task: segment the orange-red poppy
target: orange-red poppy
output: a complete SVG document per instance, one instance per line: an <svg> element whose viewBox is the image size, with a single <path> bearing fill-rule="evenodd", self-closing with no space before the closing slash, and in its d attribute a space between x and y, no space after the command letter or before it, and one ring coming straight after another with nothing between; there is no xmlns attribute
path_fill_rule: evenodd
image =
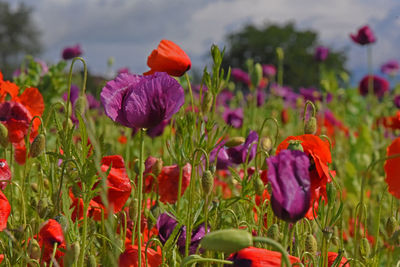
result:
<svg viewBox="0 0 400 267"><path fill-rule="evenodd" d="M234 261L232 267L240 267L244 266L251 267L272 267L281 266L281 256L282 256L280 252L272 251L266 249L253 247L248 247L237 252L231 255L228 260ZM300 263L300 259L296 257L289 255L289 259L291 263Z"/></svg>
<svg viewBox="0 0 400 267"><path fill-rule="evenodd" d="M399 199L400 199L400 175L399 171L400 161L400 157L396 157L386 160L386 161L384 165L384 169L386 174L386 178L385 180L388 185L388 191L394 196ZM400 137L397 137L391 144L387 149L387 156L389 157L398 154L400 154Z"/></svg>
<svg viewBox="0 0 400 267"><path fill-rule="evenodd" d="M160 201L164 203L175 203L177 200L178 193L179 173L179 169L178 165L174 165L170 166L164 166L161 172L158 177L158 186L160 198ZM182 196L188 186L190 181L191 171L191 166L188 162L183 168L181 194Z"/></svg>
<svg viewBox="0 0 400 267"><path fill-rule="evenodd" d="M310 160L310 165L309 172L310 170L311 188L311 196L310 209L305 217L312 219L313 217L313 213L312 208L315 203L319 201L320 196L327 200L326 184L331 182L331 176L334 177L336 172L329 170L328 163L332 162L329 142L323 140L319 137L315 135L310 134L306 134L298 136L290 136L285 139L277 148L276 153L277 155L282 149L287 149L290 140L297 140L301 141L301 144L305 153L309 156Z"/></svg>
<svg viewBox="0 0 400 267"><path fill-rule="evenodd" d="M64 256L64 252L66 245L61 225L55 220L49 219L42 227L39 232L38 237L38 242L43 252L42 257L42 261L48 263L50 262L53 252L54 244L58 242L57 249L55 254L55 258L58 262L60 266L63 266L63 261L62 257Z"/></svg>
<svg viewBox="0 0 400 267"><path fill-rule="evenodd" d="M119 267L139 267L138 260L138 245L132 246L130 244L120 256L119 259ZM141 247L142 262L140 267L145 266L153 267L157 267L161 265L162 261L162 259L161 252L158 252L150 248L147 248L147 251L145 246ZM147 266L144 259L147 253Z"/></svg>
<svg viewBox="0 0 400 267"><path fill-rule="evenodd" d="M328 252L328 267L331 267L338 256L338 253L334 252ZM344 257L342 257L340 262L339 265L336 266L341 267L350 267L350 264L345 262L347 262L347 259Z"/></svg>
<svg viewBox="0 0 400 267"><path fill-rule="evenodd" d="M184 51L177 45L171 41L167 40L162 40L158 45L157 49L153 50L149 57L148 56L147 65L152 69L143 75L148 75L153 74L156 72L166 72L170 75L175 76L181 76L187 71L191 68L191 63L190 59Z"/></svg>
<svg viewBox="0 0 400 267"><path fill-rule="evenodd" d="M4 192L0 191L0 231L2 231L6 228L9 215L11 211L11 207L6 196L2 193Z"/></svg>

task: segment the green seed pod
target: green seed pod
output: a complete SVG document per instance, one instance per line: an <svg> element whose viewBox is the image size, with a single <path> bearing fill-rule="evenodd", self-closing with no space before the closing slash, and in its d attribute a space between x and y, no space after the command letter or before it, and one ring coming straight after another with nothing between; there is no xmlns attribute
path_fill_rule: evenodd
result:
<svg viewBox="0 0 400 267"><path fill-rule="evenodd" d="M213 96L211 92L209 91L205 91L204 94L204 96L201 107L201 112L202 110L203 114L208 113L210 111L213 104Z"/></svg>
<svg viewBox="0 0 400 267"><path fill-rule="evenodd" d="M305 123L304 128L304 133L307 134L315 134L317 130L317 121L315 117L310 117L308 121Z"/></svg>
<svg viewBox="0 0 400 267"><path fill-rule="evenodd" d="M369 242L365 237L361 239L360 246L360 253L362 257L367 258L368 258L370 254L370 249L371 251Z"/></svg>
<svg viewBox="0 0 400 267"><path fill-rule="evenodd" d="M255 87L257 87L262 79L263 73L262 67L260 63L256 63L252 69L251 73L250 73L252 85Z"/></svg>
<svg viewBox="0 0 400 267"><path fill-rule="evenodd" d="M317 242L315 238L312 234L308 234L306 237L305 242L305 251L309 252L310 253L314 256L316 255L318 247Z"/></svg>
<svg viewBox="0 0 400 267"><path fill-rule="evenodd" d="M50 183L48 179L46 178L44 179L43 180L43 184L46 189L49 189L49 185Z"/></svg>
<svg viewBox="0 0 400 267"><path fill-rule="evenodd" d="M36 183L31 183L30 186L33 192L34 191L36 194L38 191L38 184Z"/></svg>
<svg viewBox="0 0 400 267"><path fill-rule="evenodd" d="M48 198L44 198L40 199L37 206L37 210L38 214L42 219L46 217L50 212L51 208L50 206L50 202Z"/></svg>
<svg viewBox="0 0 400 267"><path fill-rule="evenodd" d="M234 229L226 229L222 230L211 232L204 236L200 243L202 248L209 250L222 252L227 253L232 253L248 247L253 246L253 242L252 235L248 232L244 230Z"/></svg>
<svg viewBox="0 0 400 267"><path fill-rule="evenodd" d="M398 223L395 217L391 216L393 217L389 217L386 223L386 231L389 237L391 237L395 231L396 231L398 227Z"/></svg>
<svg viewBox="0 0 400 267"><path fill-rule="evenodd" d="M157 158L156 162L155 163L152 167L152 172L156 177L161 173L163 165L163 162L161 158Z"/></svg>
<svg viewBox="0 0 400 267"><path fill-rule="evenodd" d="M87 104L87 101L86 96L79 96L74 105L74 110L75 114L80 114L82 116L85 112Z"/></svg>
<svg viewBox="0 0 400 267"><path fill-rule="evenodd" d="M0 123L0 145L4 147L5 148L7 147L9 143L8 134L8 130L6 126L2 123Z"/></svg>
<svg viewBox="0 0 400 267"><path fill-rule="evenodd" d="M37 136L36 137L31 145L30 150L30 154L33 158L37 157L41 154L42 154L45 149L46 139L44 135L42 134L40 134Z"/></svg>
<svg viewBox="0 0 400 267"><path fill-rule="evenodd" d="M271 151L272 147L272 140L268 137L262 137L260 141L261 149L267 152Z"/></svg>
<svg viewBox="0 0 400 267"><path fill-rule="evenodd" d="M211 192L213 188L214 182L214 178L211 172L212 171L206 170L203 174L201 180L202 189L205 195L208 196Z"/></svg>
<svg viewBox="0 0 400 267"><path fill-rule="evenodd" d="M244 143L245 142L245 138L243 137L237 136L239 137L233 137L228 140L225 144L225 146L231 148L231 147L235 147Z"/></svg>
<svg viewBox="0 0 400 267"><path fill-rule="evenodd" d="M280 239L280 235L279 228L278 224L273 224L268 228L267 233L267 237L274 240L279 242Z"/></svg>
<svg viewBox="0 0 400 267"><path fill-rule="evenodd" d="M302 141L298 140L291 140L287 142L289 143L289 144L287 149L292 150L298 150L304 152L304 150L301 144Z"/></svg>
<svg viewBox="0 0 400 267"><path fill-rule="evenodd" d="M78 241L76 241L72 243L68 248L63 259L64 259L64 265L67 266L71 266L77 263L80 252L80 246Z"/></svg>
<svg viewBox="0 0 400 267"><path fill-rule="evenodd" d="M136 221L136 217L138 212L138 201L135 197L135 199L132 199L129 206L129 216L131 220L135 222Z"/></svg>
<svg viewBox="0 0 400 267"><path fill-rule="evenodd" d="M263 182L259 176L258 175L253 178L253 184L255 191L258 196L262 196L264 192L265 187Z"/></svg>
<svg viewBox="0 0 400 267"><path fill-rule="evenodd" d="M96 257L94 255L90 255L87 263L88 265L86 266L91 267L95 267L99 266L97 264Z"/></svg>
<svg viewBox="0 0 400 267"><path fill-rule="evenodd" d="M28 249L28 253L31 259L39 260L41 255L41 250L40 246L37 241L38 240L31 238L33 239L29 240Z"/></svg>

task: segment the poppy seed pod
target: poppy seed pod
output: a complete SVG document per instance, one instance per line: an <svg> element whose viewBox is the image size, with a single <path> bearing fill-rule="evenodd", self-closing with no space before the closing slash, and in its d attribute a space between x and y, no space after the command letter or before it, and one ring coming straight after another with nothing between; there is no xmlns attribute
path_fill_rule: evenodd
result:
<svg viewBox="0 0 400 267"><path fill-rule="evenodd" d="M39 156L45 149L46 139L44 135L45 134L39 134L34 140L30 148L30 156L34 158Z"/></svg>
<svg viewBox="0 0 400 267"><path fill-rule="evenodd" d="M8 130L6 126L2 123L0 123L0 145L4 147L5 149L8 146L9 142L8 134Z"/></svg>
<svg viewBox="0 0 400 267"><path fill-rule="evenodd" d="M209 233L203 237L200 243L202 248L209 250L222 252L227 253L232 253L251 246L253 245L252 235L248 232L244 230L234 229L223 229L225 230L220 230Z"/></svg>
<svg viewBox="0 0 400 267"><path fill-rule="evenodd" d="M155 163L152 167L152 172L156 177L161 173L163 165L163 162L161 158L157 158Z"/></svg>
<svg viewBox="0 0 400 267"><path fill-rule="evenodd" d="M206 170L203 174L201 179L201 183L204 194L207 196L210 194L213 188L214 180L214 178L211 172L212 171Z"/></svg>
<svg viewBox="0 0 400 267"><path fill-rule="evenodd" d="M299 151L304 152L303 146L301 145L302 141L298 140L292 140L288 141L289 144L287 148L289 150L295 150Z"/></svg>
<svg viewBox="0 0 400 267"><path fill-rule="evenodd" d="M315 134L317 130L317 122L316 118L312 116L307 121L304 126L304 134Z"/></svg>
<svg viewBox="0 0 400 267"><path fill-rule="evenodd" d="M229 148L231 147L235 147L244 143L245 142L245 138L244 137L236 136L238 137L233 137L228 140L225 144L225 146Z"/></svg>

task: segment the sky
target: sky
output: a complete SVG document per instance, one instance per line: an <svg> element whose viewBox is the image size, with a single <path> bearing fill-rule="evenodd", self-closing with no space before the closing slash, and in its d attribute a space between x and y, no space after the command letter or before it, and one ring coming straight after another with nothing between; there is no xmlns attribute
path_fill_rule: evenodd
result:
<svg viewBox="0 0 400 267"><path fill-rule="evenodd" d="M80 44L83 50L85 59L91 72L99 74L110 74L120 68L127 67L134 73L142 73L148 70L146 63L147 57L162 39L169 39L184 49L191 59L193 68L202 69L207 62L207 53L213 43L223 47L225 43L225 36L229 33L240 30L246 24L264 25L266 23L275 23L282 24L293 21L299 29L311 29L319 32L320 44L336 49L346 50L348 58L348 69L354 73L353 79L358 80L367 73L366 49L353 43L349 37L349 33L356 33L357 29L366 24L372 28L378 40L373 46L373 61L374 71L378 74L380 65L391 59L400 60L400 50L397 45L400 41L400 0L232 0L6 0L14 7L22 2L33 8L33 20L41 31L44 51L41 58L51 63L57 62L61 57L61 52L64 47ZM111 70L107 68L107 59L114 57L114 64Z"/></svg>

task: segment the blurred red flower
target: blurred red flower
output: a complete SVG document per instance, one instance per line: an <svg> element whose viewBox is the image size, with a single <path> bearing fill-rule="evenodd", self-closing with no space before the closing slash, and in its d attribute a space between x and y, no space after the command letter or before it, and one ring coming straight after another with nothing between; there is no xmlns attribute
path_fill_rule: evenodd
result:
<svg viewBox="0 0 400 267"><path fill-rule="evenodd" d="M395 157L387 160L386 161L384 165L384 169L386 174L386 178L385 180L388 185L388 191L394 196L399 199L400 199L400 175L399 171L400 161L400 157ZM398 154L400 155L400 137L398 137L388 146L387 151L387 157L389 157Z"/></svg>
<svg viewBox="0 0 400 267"><path fill-rule="evenodd" d="M177 45L171 41L167 40L162 40L158 45L157 49L153 50L147 61L147 65L152 69L143 75L148 75L153 74L156 72L166 72L170 75L175 76L181 76L187 71L191 68L191 63L190 59L184 51Z"/></svg>
<svg viewBox="0 0 400 267"><path fill-rule="evenodd" d="M55 256L55 259L59 262L60 266L63 266L62 256L63 257L65 252L61 252L66 249L66 245L61 225L55 220L50 219L41 227L38 237L38 242L42 250L42 261L48 263L50 262L53 252L54 244L58 242L57 249Z"/></svg>
<svg viewBox="0 0 400 267"><path fill-rule="evenodd" d="M328 252L328 267L331 267L333 263L336 259L338 255L338 253L334 252ZM342 257L339 265L336 266L341 267L350 267L350 264L345 262L347 262L347 259L344 257Z"/></svg>
<svg viewBox="0 0 400 267"><path fill-rule="evenodd" d="M11 211L11 207L6 196L2 193L4 192L0 191L0 231L3 231L7 226L7 222L9 215Z"/></svg>
<svg viewBox="0 0 400 267"><path fill-rule="evenodd" d="M138 267L138 247L136 244L135 246L129 245L121 255L120 254L119 261L119 267ZM144 266L155 267L161 266L162 260L161 252L158 252L150 248L147 248L147 266L144 260L146 255L146 247L143 246L141 247L142 263L140 267Z"/></svg>
<svg viewBox="0 0 400 267"><path fill-rule="evenodd" d="M175 203L177 200L178 193L179 173L179 169L178 165L174 165L170 166L164 166L161 172L158 177L158 186L160 198L160 201L164 203ZM188 186L190 181L191 171L191 166L188 162L183 168L181 194L182 196Z"/></svg>
<svg viewBox="0 0 400 267"><path fill-rule="evenodd" d="M266 249L253 247L248 247L237 252L231 255L227 260L233 261L233 265L229 266L236 267L272 267L281 266L281 252L271 251ZM291 263L300 263L300 259L296 257L288 255L289 259Z"/></svg>

